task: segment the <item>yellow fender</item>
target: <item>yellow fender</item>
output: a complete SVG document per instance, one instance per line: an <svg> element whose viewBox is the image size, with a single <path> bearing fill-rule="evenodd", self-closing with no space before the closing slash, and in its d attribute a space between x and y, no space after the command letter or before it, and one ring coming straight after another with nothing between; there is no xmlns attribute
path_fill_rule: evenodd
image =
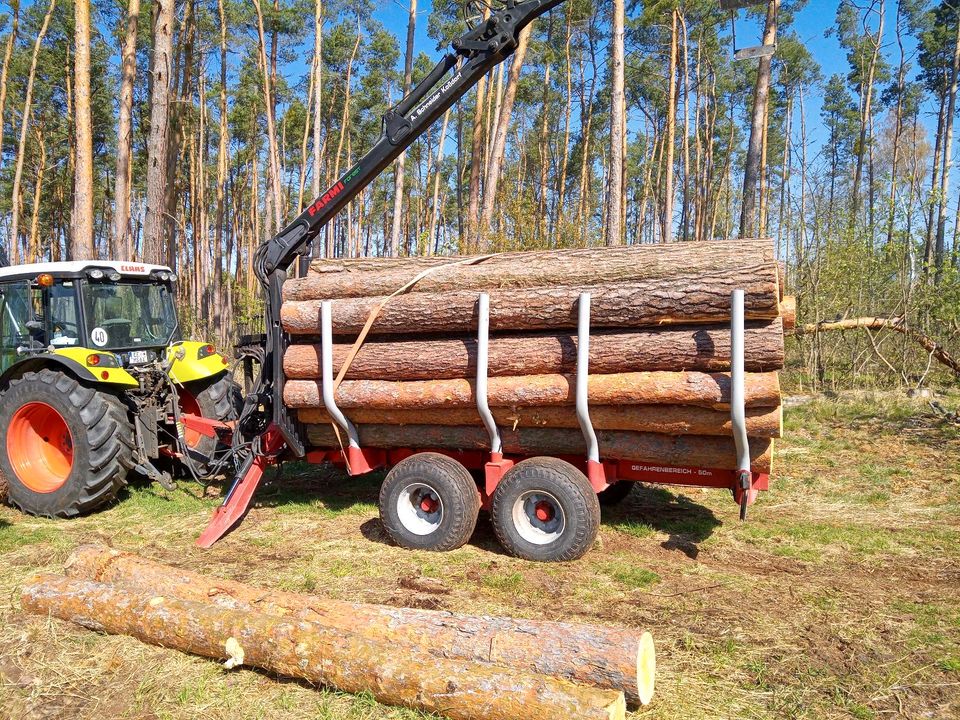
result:
<svg viewBox="0 0 960 720"><path fill-rule="evenodd" d="M183 341L171 345L167 350L167 358L174 357L168 376L179 385L212 377L228 370L228 361L214 349L214 346L208 343L195 341Z"/></svg>
<svg viewBox="0 0 960 720"><path fill-rule="evenodd" d="M139 382L129 373L120 366L119 359L111 352L100 349L91 349L80 347L64 347L53 350L52 354L70 361L67 365L73 369L84 379L106 384L128 387L139 387Z"/></svg>

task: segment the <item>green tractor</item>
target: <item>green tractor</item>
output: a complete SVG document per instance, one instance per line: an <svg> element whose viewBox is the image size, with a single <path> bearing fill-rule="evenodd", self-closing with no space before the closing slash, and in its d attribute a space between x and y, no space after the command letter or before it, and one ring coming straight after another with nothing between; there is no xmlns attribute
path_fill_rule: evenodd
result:
<svg viewBox="0 0 960 720"><path fill-rule="evenodd" d="M27 513L55 517L71 517L90 512L112 501L133 472L171 488L170 469L177 468L199 477L229 470L230 449L218 433L224 422L235 420L241 405L240 389L233 379L226 359L209 343L181 340L173 289L176 277L170 268L129 262L77 261L21 265L0 269L0 486L6 485L7 501Z"/></svg>

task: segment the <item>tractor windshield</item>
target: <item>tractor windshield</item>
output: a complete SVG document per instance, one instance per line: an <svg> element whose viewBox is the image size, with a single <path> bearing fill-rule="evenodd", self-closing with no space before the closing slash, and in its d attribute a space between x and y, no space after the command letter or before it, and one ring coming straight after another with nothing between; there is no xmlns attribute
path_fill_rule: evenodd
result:
<svg viewBox="0 0 960 720"><path fill-rule="evenodd" d="M156 347L168 345L178 328L172 294L168 285L145 282L116 282L118 283L87 284L84 290L84 305L87 329L91 347L106 348L113 350L143 347Z"/></svg>

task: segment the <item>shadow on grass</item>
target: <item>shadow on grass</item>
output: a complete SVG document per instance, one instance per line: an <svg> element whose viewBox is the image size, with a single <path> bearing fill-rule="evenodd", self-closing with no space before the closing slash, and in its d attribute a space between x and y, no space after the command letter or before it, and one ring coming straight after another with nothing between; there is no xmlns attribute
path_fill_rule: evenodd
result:
<svg viewBox="0 0 960 720"><path fill-rule="evenodd" d="M384 477L383 471L360 476L351 477L342 470L328 466L299 463L284 463L279 471L275 469L268 472L256 497L257 506L295 509L301 507L321 508L326 511L335 514L348 511L358 506L377 505L379 489Z"/></svg>
<svg viewBox="0 0 960 720"><path fill-rule="evenodd" d="M2 530L6 528L11 526L11 523L4 519L0 518L0 530Z"/></svg>
<svg viewBox="0 0 960 720"><path fill-rule="evenodd" d="M722 524L720 519L708 508L681 494L675 494L663 488L637 483L630 495L617 506L603 509L604 524L612 525L616 529L637 537L649 536L656 531L667 533L670 537L660 545L667 550L678 550L691 558L696 558L699 552L698 544L710 537L716 527Z"/></svg>

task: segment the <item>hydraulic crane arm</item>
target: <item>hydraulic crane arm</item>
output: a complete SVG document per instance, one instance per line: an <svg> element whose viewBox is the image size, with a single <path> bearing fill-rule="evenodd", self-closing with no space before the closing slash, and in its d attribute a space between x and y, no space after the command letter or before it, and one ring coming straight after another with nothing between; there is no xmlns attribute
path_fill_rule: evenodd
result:
<svg viewBox="0 0 960 720"><path fill-rule="evenodd" d="M564 0L506 0L506 4L452 43L451 49L424 79L384 115L382 134L373 147L329 189L316 199L292 222L257 249L253 268L265 292L266 334L264 360L257 383L245 402L238 428L243 437L253 441L271 423L288 448L298 457L303 455L304 447L296 423L282 401L283 384L282 358L287 342L280 321L281 291L289 269L298 256L308 255L314 242L328 222L492 68L512 54L518 45L520 32L536 18Z"/></svg>
<svg viewBox="0 0 960 720"><path fill-rule="evenodd" d="M515 51L520 31L536 18L564 0L507 0L507 4L454 42L450 50L424 79L383 116L383 133L374 146L330 188L308 206L297 218L259 248L255 271L264 284L273 272L287 270L298 255L305 254L324 226L348 203L374 180L380 173L490 70ZM452 70L457 71L447 78Z"/></svg>

